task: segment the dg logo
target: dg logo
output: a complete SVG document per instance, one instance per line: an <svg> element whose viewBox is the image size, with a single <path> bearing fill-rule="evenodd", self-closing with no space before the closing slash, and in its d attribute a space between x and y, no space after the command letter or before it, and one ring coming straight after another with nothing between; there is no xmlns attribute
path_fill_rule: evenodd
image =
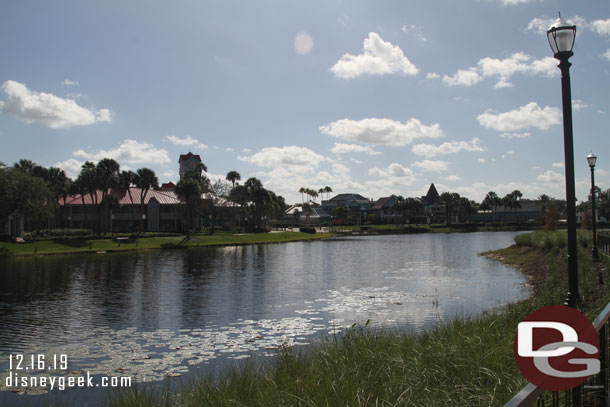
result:
<svg viewBox="0 0 610 407"><path fill-rule="evenodd" d="M531 383L543 389L553 391L561 391L573 388L581 384L591 375L599 373L600 369L599 356L599 336L593 325L585 316L575 309L565 306L546 306L531 313L523 322L519 323L515 336L513 349L516 362L521 372Z"/></svg>

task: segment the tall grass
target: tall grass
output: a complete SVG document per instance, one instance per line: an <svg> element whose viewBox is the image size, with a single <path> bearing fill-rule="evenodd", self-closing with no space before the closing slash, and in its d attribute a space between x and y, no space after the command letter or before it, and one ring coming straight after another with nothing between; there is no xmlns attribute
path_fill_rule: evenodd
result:
<svg viewBox="0 0 610 407"><path fill-rule="evenodd" d="M516 244L522 246L528 246L541 249L548 251L554 248L562 248L567 247L567 233L564 231L536 231L530 233L522 234L515 237ZM581 230L577 232L577 242L581 247L588 248L592 243L592 237L591 232Z"/></svg>
<svg viewBox="0 0 610 407"><path fill-rule="evenodd" d="M520 246L510 249L515 262L535 258L544 264L543 280L538 279L531 298L470 318L458 319L420 334L383 330L358 326L325 339L305 350L283 348L271 362L255 361L216 377L204 378L173 392L149 393L121 392L108 404L115 406L352 406L501 406L526 384L514 361L512 349L516 325L534 310L546 305L563 303L567 287L565 267L565 240L560 233L536 232L516 237ZM592 319L610 299L608 286L599 287L592 263L581 248L579 269L584 312Z"/></svg>

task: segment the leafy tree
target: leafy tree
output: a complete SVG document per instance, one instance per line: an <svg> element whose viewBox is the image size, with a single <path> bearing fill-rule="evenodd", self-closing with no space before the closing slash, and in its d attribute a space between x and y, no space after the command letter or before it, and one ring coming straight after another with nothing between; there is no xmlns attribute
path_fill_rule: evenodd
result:
<svg viewBox="0 0 610 407"><path fill-rule="evenodd" d="M348 207L346 206L338 206L333 209L333 213L340 219L344 221L346 221L349 213L350 212Z"/></svg>
<svg viewBox="0 0 610 407"><path fill-rule="evenodd" d="M210 235L213 235L217 217L222 214L226 208L230 207L234 203L229 200L230 193L233 188L227 183L221 180L218 180L212 184L209 189L209 194L210 200L209 200L210 222L211 220L210 229ZM229 178L227 175L227 181Z"/></svg>
<svg viewBox="0 0 610 407"><path fill-rule="evenodd" d="M53 212L53 206L48 204L53 200L53 193L45 180L35 175L30 171L24 170L22 166L13 168L1 168L0 171L0 204L0 217L11 216L21 216L35 220L46 217L51 216Z"/></svg>

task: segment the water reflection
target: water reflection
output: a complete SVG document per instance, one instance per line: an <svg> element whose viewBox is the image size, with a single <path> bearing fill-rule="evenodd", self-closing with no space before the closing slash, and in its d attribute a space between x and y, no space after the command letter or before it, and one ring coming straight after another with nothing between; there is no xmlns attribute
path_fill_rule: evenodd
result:
<svg viewBox="0 0 610 407"><path fill-rule="evenodd" d="M237 359L253 354L264 354L282 344L307 343L313 334L326 332L370 319L374 325L419 330L457 315L471 315L524 296L523 278L518 272L478 256L478 252L511 245L515 233L476 233L472 234L381 236L283 244L201 249L182 251L158 251L95 255L54 256L41 258L5 259L0 262L0 377L4 371L8 352L47 353L60 350L69 354L75 369L87 369L98 374L110 374L120 368L142 381L158 380L169 374L186 372L187 367L216 359L221 354Z"/></svg>

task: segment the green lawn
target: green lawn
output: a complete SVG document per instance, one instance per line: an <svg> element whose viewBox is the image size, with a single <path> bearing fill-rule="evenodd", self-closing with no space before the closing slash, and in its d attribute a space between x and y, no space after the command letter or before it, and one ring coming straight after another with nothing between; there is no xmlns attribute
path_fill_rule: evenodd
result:
<svg viewBox="0 0 610 407"><path fill-rule="evenodd" d="M6 242L0 242L0 254L7 255L37 255L67 253L134 250L147 249L160 249L164 246L169 248L223 245L233 245L263 243L277 243L290 241L313 240L328 238L334 235L327 233L320 233L312 234L297 232L263 233L237 234L220 232L211 236L202 234L193 235L190 240L185 241L185 236L167 237L144 237L132 242L119 243L112 239L95 239L91 240L81 239L56 239L22 243Z"/></svg>

